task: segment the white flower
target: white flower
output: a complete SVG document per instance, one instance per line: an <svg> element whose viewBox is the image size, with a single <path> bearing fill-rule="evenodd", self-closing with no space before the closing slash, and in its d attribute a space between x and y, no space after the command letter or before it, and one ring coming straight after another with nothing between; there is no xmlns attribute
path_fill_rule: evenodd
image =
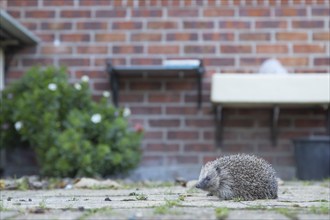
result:
<svg viewBox="0 0 330 220"><path fill-rule="evenodd" d="M14 125L16 130L18 131L23 127L23 123L20 121L19 121L14 124L16 125Z"/></svg>
<svg viewBox="0 0 330 220"><path fill-rule="evenodd" d="M93 114L91 118L91 121L95 124L101 122L102 117L101 116L100 114Z"/></svg>
<svg viewBox="0 0 330 220"><path fill-rule="evenodd" d="M111 92L105 91L103 92L103 96L107 98L110 97L111 94L109 93Z"/></svg>
<svg viewBox="0 0 330 220"><path fill-rule="evenodd" d="M51 83L48 85L48 89L52 91L55 91L57 89L57 85L53 83Z"/></svg>
<svg viewBox="0 0 330 220"><path fill-rule="evenodd" d="M81 86L79 83L75 83L74 86L76 90L81 90L82 87Z"/></svg>
<svg viewBox="0 0 330 220"><path fill-rule="evenodd" d="M125 107L123 111L123 116L125 117L129 117L131 114L131 110L127 107Z"/></svg>
<svg viewBox="0 0 330 220"><path fill-rule="evenodd" d="M85 75L81 77L81 80L84 82L88 82L89 81L89 77L86 75Z"/></svg>

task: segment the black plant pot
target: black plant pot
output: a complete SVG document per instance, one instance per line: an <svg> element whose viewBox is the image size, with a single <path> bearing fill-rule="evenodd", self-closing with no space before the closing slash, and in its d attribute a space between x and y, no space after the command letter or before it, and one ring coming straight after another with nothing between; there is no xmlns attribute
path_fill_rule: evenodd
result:
<svg viewBox="0 0 330 220"><path fill-rule="evenodd" d="M301 138L293 140L294 144L296 165L297 165L297 178L303 180L319 180L330 177L330 136L313 136L306 138Z"/></svg>

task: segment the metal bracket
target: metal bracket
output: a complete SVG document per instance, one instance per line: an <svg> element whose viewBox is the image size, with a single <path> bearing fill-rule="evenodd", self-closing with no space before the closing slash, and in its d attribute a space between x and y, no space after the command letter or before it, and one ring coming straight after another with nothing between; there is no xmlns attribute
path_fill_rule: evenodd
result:
<svg viewBox="0 0 330 220"><path fill-rule="evenodd" d="M278 122L279 118L280 110L279 106L274 106L272 110L272 115L271 132L271 138L272 144L273 146L277 146L278 136Z"/></svg>
<svg viewBox="0 0 330 220"><path fill-rule="evenodd" d="M110 81L111 91L111 95L114 106L118 107L119 88L118 75L113 67L109 61L107 64L107 70L110 76Z"/></svg>
<svg viewBox="0 0 330 220"><path fill-rule="evenodd" d="M221 147L222 146L223 136L223 107L220 105L214 105L214 111L215 129L215 135L216 145L217 147Z"/></svg>
<svg viewBox="0 0 330 220"><path fill-rule="evenodd" d="M330 136L330 104L328 107L327 105L326 116L326 124L327 122L326 127L326 131L328 136Z"/></svg>

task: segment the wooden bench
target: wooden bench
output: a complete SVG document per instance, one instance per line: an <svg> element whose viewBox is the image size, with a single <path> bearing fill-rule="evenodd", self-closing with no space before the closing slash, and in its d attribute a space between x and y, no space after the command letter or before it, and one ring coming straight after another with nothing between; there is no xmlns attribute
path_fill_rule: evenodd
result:
<svg viewBox="0 0 330 220"><path fill-rule="evenodd" d="M211 101L214 106L216 125L216 130L217 144L221 146L223 125L223 113L222 108L227 107L271 107L272 111L271 136L273 145L277 145L277 136L278 130L277 126L280 111L280 107L293 107L320 106L327 110L327 115L328 125L330 121L330 74L284 74L280 75L260 74L214 74L212 78L211 87Z"/></svg>

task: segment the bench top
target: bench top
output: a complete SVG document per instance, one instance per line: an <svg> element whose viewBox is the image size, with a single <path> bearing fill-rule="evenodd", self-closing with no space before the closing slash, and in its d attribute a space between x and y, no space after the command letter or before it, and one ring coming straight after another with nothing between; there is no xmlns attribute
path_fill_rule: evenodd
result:
<svg viewBox="0 0 330 220"><path fill-rule="evenodd" d="M226 105L238 105L242 106L247 105L272 105L276 104L283 105L311 105L315 104L326 105L330 105L330 74L283 74L279 75L263 74L215 74L212 76L211 89L211 102Z"/></svg>

